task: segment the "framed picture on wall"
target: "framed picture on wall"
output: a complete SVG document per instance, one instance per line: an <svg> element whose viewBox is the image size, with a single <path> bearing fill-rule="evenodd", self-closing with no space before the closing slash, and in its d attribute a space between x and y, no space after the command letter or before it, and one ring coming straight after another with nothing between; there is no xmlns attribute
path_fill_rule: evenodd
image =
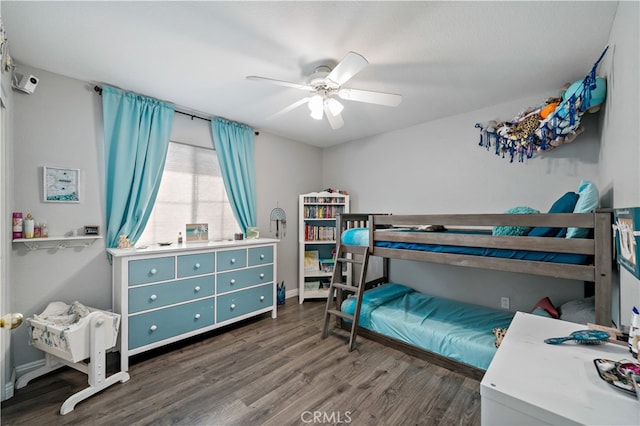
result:
<svg viewBox="0 0 640 426"><path fill-rule="evenodd" d="M80 203L80 169L43 166L43 193L45 202L76 203Z"/></svg>

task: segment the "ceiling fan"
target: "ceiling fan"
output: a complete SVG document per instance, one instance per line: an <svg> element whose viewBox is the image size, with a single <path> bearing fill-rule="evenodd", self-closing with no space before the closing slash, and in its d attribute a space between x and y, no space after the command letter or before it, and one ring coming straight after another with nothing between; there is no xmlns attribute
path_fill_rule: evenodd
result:
<svg viewBox="0 0 640 426"><path fill-rule="evenodd" d="M361 54L350 52L332 69L327 66L319 66L308 79L306 85L256 76L247 76L247 80L260 81L302 90L311 94L297 101L271 116L270 119L293 110L307 102L312 118L319 120L325 115L332 129L340 129L344 124L341 114L344 107L336 97L345 100L361 102L387 106L396 106L400 104L403 96L396 94L341 87L349 80L368 65L368 61Z"/></svg>

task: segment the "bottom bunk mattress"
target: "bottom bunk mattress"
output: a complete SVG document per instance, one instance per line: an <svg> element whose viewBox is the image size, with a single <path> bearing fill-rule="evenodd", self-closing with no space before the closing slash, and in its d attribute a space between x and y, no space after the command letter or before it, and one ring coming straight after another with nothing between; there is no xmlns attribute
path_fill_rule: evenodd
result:
<svg viewBox="0 0 640 426"><path fill-rule="evenodd" d="M515 313L427 295L400 284L389 283L364 292L359 321L359 326L381 334L483 370L487 369L496 351L493 328L507 328ZM342 311L352 315L355 310L355 299L351 296L342 303Z"/></svg>

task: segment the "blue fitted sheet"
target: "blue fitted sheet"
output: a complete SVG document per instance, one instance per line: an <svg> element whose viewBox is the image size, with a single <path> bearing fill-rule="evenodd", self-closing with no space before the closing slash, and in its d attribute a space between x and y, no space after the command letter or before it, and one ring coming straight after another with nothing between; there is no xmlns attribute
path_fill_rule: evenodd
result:
<svg viewBox="0 0 640 426"><path fill-rule="evenodd" d="M364 292L359 322L359 326L384 335L484 370L487 369L496 351L492 329L496 327L508 328L514 313L427 295L400 284L389 283ZM352 315L355 310L355 298L347 298L342 305L341 310Z"/></svg>
<svg viewBox="0 0 640 426"><path fill-rule="evenodd" d="M573 264L587 264L590 256L578 254L545 252L537 251L457 246L385 241L377 241L375 245L377 247L447 253L473 255L491 257L508 258L512 259ZM349 245L369 246L369 232L368 228L351 228L342 233L342 243ZM478 231L474 232L450 230L444 232L451 233L478 234L479 235L491 235L491 232ZM389 232L425 232L416 230L388 231Z"/></svg>

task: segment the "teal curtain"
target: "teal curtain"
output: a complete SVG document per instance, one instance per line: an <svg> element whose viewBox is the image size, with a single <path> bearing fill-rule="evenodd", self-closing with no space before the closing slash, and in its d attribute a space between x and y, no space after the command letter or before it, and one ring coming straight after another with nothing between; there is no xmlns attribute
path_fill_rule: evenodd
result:
<svg viewBox="0 0 640 426"><path fill-rule="evenodd" d="M106 220L106 246L110 248L117 247L119 236L125 234L133 244L137 241L145 227L155 201L163 172L174 115L174 107L170 104L103 85L102 92L105 154Z"/></svg>
<svg viewBox="0 0 640 426"><path fill-rule="evenodd" d="M254 131L248 126L219 118L212 118L211 123L214 146L221 169L224 185L233 211L242 231L246 235L247 227L256 227L256 201L255 178L254 141Z"/></svg>

